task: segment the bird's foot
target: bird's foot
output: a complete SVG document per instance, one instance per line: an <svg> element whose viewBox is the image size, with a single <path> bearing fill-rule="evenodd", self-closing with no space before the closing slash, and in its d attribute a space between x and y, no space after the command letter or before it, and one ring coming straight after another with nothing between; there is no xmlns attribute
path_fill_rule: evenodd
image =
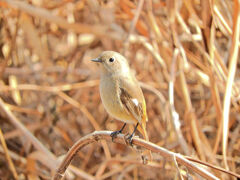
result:
<svg viewBox="0 0 240 180"><path fill-rule="evenodd" d="M110 135L112 138L112 142L114 142L114 140L117 136L117 135L122 133L122 131L120 129L119 131L115 131L110 134Z"/></svg>
<svg viewBox="0 0 240 180"><path fill-rule="evenodd" d="M125 136L125 140L127 144L130 144L128 145L133 146L132 141L134 140L132 139L134 135L134 133L130 135L128 134L129 135Z"/></svg>
<svg viewBox="0 0 240 180"><path fill-rule="evenodd" d="M116 138L118 134L121 134L126 125L126 123L124 123L124 124L120 130L118 131L116 131L112 132L110 136L112 137L112 142L113 142L115 138Z"/></svg>

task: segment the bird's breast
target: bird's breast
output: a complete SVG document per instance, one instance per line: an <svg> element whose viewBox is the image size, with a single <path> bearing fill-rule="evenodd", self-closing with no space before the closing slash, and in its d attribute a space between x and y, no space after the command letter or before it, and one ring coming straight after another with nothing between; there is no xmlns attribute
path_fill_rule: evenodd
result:
<svg viewBox="0 0 240 180"><path fill-rule="evenodd" d="M130 123L134 123L134 121L124 108L121 102L119 95L119 85L117 79L111 76L101 76L100 85L100 94L102 102L106 110L109 114L115 118L124 122Z"/></svg>

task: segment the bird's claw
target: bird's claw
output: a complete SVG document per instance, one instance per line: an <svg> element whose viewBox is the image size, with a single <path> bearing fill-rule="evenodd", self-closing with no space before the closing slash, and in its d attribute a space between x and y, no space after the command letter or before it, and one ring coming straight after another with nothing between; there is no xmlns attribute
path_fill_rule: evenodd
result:
<svg viewBox="0 0 240 180"><path fill-rule="evenodd" d="M114 140L117 136L117 135L122 133L122 131L115 131L110 134L110 135L112 138L112 142L114 142Z"/></svg>
<svg viewBox="0 0 240 180"><path fill-rule="evenodd" d="M129 133L126 137L125 135L125 139L126 143L130 145L131 146L133 146L132 141L133 141L132 137L133 139L134 134L129 135Z"/></svg>

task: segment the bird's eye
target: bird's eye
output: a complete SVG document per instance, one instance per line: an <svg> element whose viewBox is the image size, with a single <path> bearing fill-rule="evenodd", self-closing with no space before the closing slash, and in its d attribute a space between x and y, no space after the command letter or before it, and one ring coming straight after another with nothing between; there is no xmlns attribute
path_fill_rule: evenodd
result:
<svg viewBox="0 0 240 180"><path fill-rule="evenodd" d="M114 62L115 59L112 57L109 59L109 62Z"/></svg>

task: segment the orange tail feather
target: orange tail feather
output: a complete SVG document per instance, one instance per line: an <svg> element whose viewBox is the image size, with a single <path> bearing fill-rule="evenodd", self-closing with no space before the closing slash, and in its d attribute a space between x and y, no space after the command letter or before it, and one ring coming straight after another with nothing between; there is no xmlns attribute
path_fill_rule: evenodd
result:
<svg viewBox="0 0 240 180"><path fill-rule="evenodd" d="M149 138L146 130L146 126L143 124L141 125L139 125L138 128L139 131L143 136L146 141L149 141ZM144 154L147 153L150 161L152 161L153 158L150 150L146 150L145 153L142 154Z"/></svg>
<svg viewBox="0 0 240 180"><path fill-rule="evenodd" d="M146 130L146 126L143 124L141 125L139 125L137 129L138 129L138 130L143 136L146 141L149 141L148 135Z"/></svg>

